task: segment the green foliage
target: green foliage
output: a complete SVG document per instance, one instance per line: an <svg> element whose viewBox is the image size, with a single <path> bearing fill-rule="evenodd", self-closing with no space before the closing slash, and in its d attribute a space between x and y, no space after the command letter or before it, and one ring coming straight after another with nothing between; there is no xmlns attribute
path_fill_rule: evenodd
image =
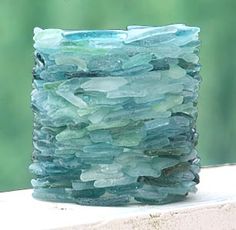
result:
<svg viewBox="0 0 236 230"><path fill-rule="evenodd" d="M147 25L164 25L174 23L184 23L201 28L201 38L202 42L201 53L202 72L203 80L200 92L199 105L198 131L200 132L199 149L203 165L230 162L235 162L236 136L236 79L235 75L236 69L236 32L234 28L236 17L235 11L236 1L232 0L219 1L207 0L190 1L186 0L101 0L44 0L40 1L24 0L17 1L11 0L0 0L0 87L0 103L1 107L0 118L0 191L29 187L30 176L28 169L31 159L32 146L31 142L32 134L32 115L30 107L31 71L33 64L32 31L35 26L46 28L91 29L124 28L128 25L134 24Z"/></svg>

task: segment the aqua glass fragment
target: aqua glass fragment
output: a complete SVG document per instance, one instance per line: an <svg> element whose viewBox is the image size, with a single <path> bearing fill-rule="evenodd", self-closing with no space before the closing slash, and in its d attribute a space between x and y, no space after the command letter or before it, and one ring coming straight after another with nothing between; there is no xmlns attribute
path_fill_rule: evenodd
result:
<svg viewBox="0 0 236 230"><path fill-rule="evenodd" d="M76 203L84 205L116 206L139 203L150 204L162 204L182 200L188 193L196 192L196 186L199 182L198 174L200 169L199 157L196 148L198 137L196 130L198 92L201 79L199 73L200 69L199 58L199 28L179 24L160 27L138 26L129 26L127 30L68 31L57 29L46 29L34 28L35 65L33 72L33 88L31 96L31 102L34 115L33 148L33 161L29 169L34 175L32 182L34 189L33 196L38 199L51 201Z"/></svg>

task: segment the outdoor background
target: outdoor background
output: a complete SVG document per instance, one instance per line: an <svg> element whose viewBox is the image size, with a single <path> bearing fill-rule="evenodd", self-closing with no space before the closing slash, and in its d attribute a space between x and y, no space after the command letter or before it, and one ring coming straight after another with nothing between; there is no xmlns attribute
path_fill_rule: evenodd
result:
<svg viewBox="0 0 236 230"><path fill-rule="evenodd" d="M39 1L29 0L0 0L0 191L4 191L30 187L30 180L31 176L28 171L28 167L31 161L32 146L31 142L32 134L32 115L30 107L30 98L33 61L33 50L32 31L35 26L47 28L84 29L123 29L128 25L138 24L143 25L164 25L174 23L183 23L201 28L201 38L202 42L200 58L202 66L201 74L203 79L200 91L198 129L200 136L198 148L203 165L236 162L236 35L236 0L217 1L213 0L81 0L43 0Z"/></svg>

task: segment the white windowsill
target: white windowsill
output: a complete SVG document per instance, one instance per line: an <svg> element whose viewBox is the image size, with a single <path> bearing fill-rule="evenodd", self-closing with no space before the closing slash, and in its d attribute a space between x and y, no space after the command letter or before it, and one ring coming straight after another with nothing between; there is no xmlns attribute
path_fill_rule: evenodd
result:
<svg viewBox="0 0 236 230"><path fill-rule="evenodd" d="M0 193L0 230L43 230L41 229L73 230L77 229L82 230L91 230L95 229L114 230L122 229L127 230L131 229L140 230L206 230L236 230L236 165L226 166L207 168L202 169L200 176L201 181L199 185L197 194L192 194L184 201L172 204L157 206L143 205L123 207L100 207L82 206L74 204L68 204L45 202L33 199L31 195L32 190L23 190L10 192Z"/></svg>

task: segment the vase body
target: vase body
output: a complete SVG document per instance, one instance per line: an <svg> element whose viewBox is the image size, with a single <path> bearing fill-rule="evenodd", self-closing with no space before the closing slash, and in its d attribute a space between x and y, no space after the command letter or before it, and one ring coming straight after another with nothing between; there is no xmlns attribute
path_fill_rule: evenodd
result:
<svg viewBox="0 0 236 230"><path fill-rule="evenodd" d="M33 196L40 199L52 201L67 202L89 205L123 205L135 203L161 204L181 200L190 192L196 192L195 186L199 181L199 161L198 154L195 148L198 137L196 131L197 107L198 92L200 80L199 72L200 68L198 54L199 49L198 28L181 25L172 25L161 27L130 26L127 31L117 30L83 31L65 31L57 29L35 29L34 42L36 64L33 73L32 109L34 114L33 150L33 162L29 168L36 177L31 181L34 188Z"/></svg>

